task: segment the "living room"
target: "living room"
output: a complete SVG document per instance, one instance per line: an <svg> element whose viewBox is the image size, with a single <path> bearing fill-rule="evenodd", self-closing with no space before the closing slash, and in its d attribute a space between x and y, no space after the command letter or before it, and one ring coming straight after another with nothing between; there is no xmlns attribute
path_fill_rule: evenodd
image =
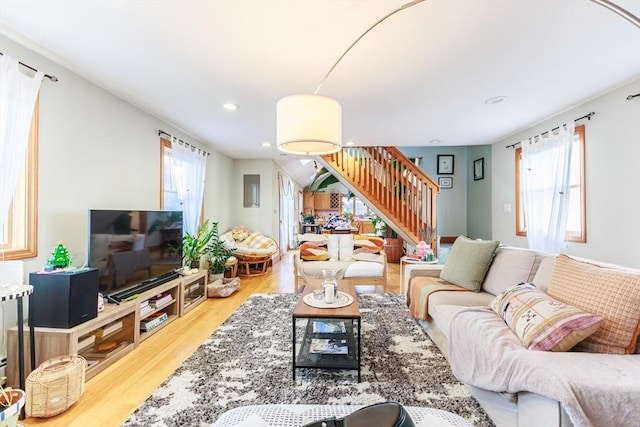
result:
<svg viewBox="0 0 640 427"><path fill-rule="evenodd" d="M56 83L45 80L40 88L38 167L38 255L24 260L25 272L38 271L44 266L51 250L61 239L72 253L87 254L87 210L92 209L158 209L160 205L159 129L208 151L203 216L217 221L224 232L240 224L279 238L278 173L294 177L273 158L234 158L215 148L212 141L199 140L175 124L172 117L155 116L127 101L126 86L114 92L105 89L108 81L92 81L71 70L83 66L37 52L41 48L29 40L30 34L18 34L3 26L0 41L1 52L58 78ZM408 157L422 157L423 170L430 176L437 177L437 155L455 155L455 168L452 189L442 189L438 197L438 233L445 236L467 235L474 238L493 239L518 247L527 247L526 237L516 236L516 210L514 149L505 147L574 120L591 111L596 113L591 120L580 121L586 128L586 181L587 243L567 242L566 252L573 255L640 269L640 227L636 216L640 208L639 177L636 170L640 152L640 98L626 98L640 92L640 67L635 72L630 78L605 84L600 92L583 97L580 102L534 121L505 137L480 145L443 146L399 146ZM242 182L244 174L260 174L262 201L258 208L243 208L242 203ZM484 157L484 180L473 180L473 163ZM638 65L637 37L629 42L628 53ZM294 187L301 192L304 184L300 182ZM132 412L139 402L131 405Z"/></svg>

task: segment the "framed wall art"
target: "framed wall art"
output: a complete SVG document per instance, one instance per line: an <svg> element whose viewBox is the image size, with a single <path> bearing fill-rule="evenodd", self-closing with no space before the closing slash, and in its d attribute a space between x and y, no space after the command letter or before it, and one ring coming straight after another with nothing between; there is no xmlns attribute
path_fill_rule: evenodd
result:
<svg viewBox="0 0 640 427"><path fill-rule="evenodd" d="M438 180L438 185L439 185L441 189L451 189L452 187L452 182L453 178L451 177L439 177Z"/></svg>
<svg viewBox="0 0 640 427"><path fill-rule="evenodd" d="M437 174L450 175L454 175L454 155L437 155Z"/></svg>
<svg viewBox="0 0 640 427"><path fill-rule="evenodd" d="M484 179L484 158L481 158L474 161L474 169L473 171L474 181L480 180Z"/></svg>

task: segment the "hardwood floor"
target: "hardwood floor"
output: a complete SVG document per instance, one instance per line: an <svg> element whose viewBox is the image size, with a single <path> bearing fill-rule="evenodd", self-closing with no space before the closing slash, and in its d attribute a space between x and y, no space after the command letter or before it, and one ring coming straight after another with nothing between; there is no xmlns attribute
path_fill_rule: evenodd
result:
<svg viewBox="0 0 640 427"><path fill-rule="evenodd" d="M135 409L187 358L192 354L199 345L251 295L255 293L294 293L292 253L288 253L265 276L243 277L240 290L228 298L220 299L209 299L183 317L172 323L140 344L138 348L86 383L84 395L77 403L62 414L49 418L28 418L22 421L23 426L44 425L54 427L101 427L120 426ZM399 264L389 264L387 285L383 291L394 293L399 291Z"/></svg>

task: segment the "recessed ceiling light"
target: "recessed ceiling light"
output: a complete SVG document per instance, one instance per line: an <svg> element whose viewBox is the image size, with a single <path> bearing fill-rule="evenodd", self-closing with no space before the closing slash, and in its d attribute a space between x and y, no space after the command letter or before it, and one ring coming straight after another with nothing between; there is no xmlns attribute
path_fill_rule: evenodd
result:
<svg viewBox="0 0 640 427"><path fill-rule="evenodd" d="M344 144L347 146L355 146L355 142L353 141L348 141Z"/></svg>
<svg viewBox="0 0 640 427"><path fill-rule="evenodd" d="M266 141L264 142L262 142L262 146L265 147L270 147L272 144L270 142Z"/></svg>
<svg viewBox="0 0 640 427"><path fill-rule="evenodd" d="M233 111L239 109L239 107L237 104L229 103L225 103L224 105L223 103L223 108L227 110Z"/></svg>
<svg viewBox="0 0 640 427"><path fill-rule="evenodd" d="M483 102L486 104L497 104L503 102L506 98L506 96L495 96L490 98L489 98Z"/></svg>
<svg viewBox="0 0 640 427"><path fill-rule="evenodd" d="M441 140L435 139L431 140L428 142L431 144L440 144L441 142Z"/></svg>

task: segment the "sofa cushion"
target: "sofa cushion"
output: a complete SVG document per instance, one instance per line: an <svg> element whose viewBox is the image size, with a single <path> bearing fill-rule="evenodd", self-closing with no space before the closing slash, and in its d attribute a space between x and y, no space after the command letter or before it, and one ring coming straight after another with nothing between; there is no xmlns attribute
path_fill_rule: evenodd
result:
<svg viewBox="0 0 640 427"><path fill-rule="evenodd" d="M453 244L445 264L440 275L441 278L451 283L476 292L480 291L482 283L492 261L496 250L499 244L499 241L485 241L473 240L463 236L459 236Z"/></svg>
<svg viewBox="0 0 640 427"><path fill-rule="evenodd" d="M383 276L384 272L384 265L378 262L366 261L351 262L346 268L344 272L344 278L361 277L379 277Z"/></svg>
<svg viewBox="0 0 640 427"><path fill-rule="evenodd" d="M353 248L354 242L353 235L349 234L343 234L339 236L339 257L340 261L346 261L350 260L353 254Z"/></svg>
<svg viewBox="0 0 640 427"><path fill-rule="evenodd" d="M334 234L332 234L327 236L327 247L329 254L330 259L335 260L339 260L339 239L340 235Z"/></svg>
<svg viewBox="0 0 640 427"><path fill-rule="evenodd" d="M274 245L274 241L271 237L266 236L260 232L254 232L241 242L243 245L249 248L256 249L266 249Z"/></svg>
<svg viewBox="0 0 640 427"><path fill-rule="evenodd" d="M552 297L604 318L602 325L595 333L578 345L576 349L583 351L617 354L628 354L634 352L640 330L640 271L599 265L593 263L577 260L563 254L558 256L553 271L548 293Z"/></svg>
<svg viewBox="0 0 640 427"><path fill-rule="evenodd" d="M482 284L482 289L496 296L516 283L532 281L537 263L541 255L532 250L526 249L507 247L499 247L496 251L494 258Z"/></svg>
<svg viewBox="0 0 640 427"><path fill-rule="evenodd" d="M299 243L312 242L320 246L327 245L327 236L322 234L310 233L300 234L296 235L296 238Z"/></svg>
<svg viewBox="0 0 640 427"><path fill-rule="evenodd" d="M528 349L544 351L567 351L596 331L603 320L601 317L586 313L577 308L553 299L537 289L533 284L523 282L506 290L495 298L490 305L493 311L495 311L516 334Z"/></svg>
<svg viewBox="0 0 640 427"><path fill-rule="evenodd" d="M329 260L330 256L326 246L319 246L312 243L303 243L300 247L300 259L307 261L318 261Z"/></svg>

